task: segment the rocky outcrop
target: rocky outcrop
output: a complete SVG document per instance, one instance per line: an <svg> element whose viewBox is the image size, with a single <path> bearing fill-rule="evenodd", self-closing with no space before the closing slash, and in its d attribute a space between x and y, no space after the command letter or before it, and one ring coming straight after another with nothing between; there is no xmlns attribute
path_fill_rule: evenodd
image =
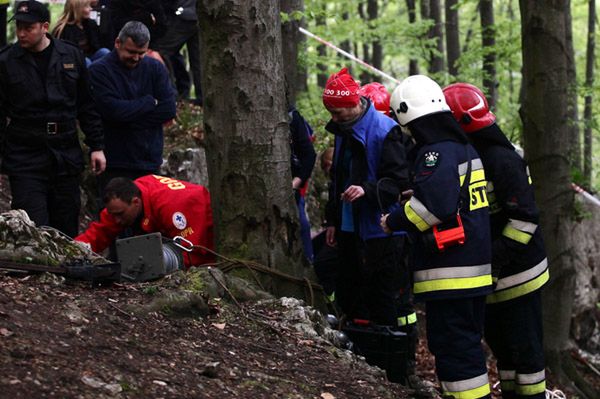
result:
<svg viewBox="0 0 600 399"><path fill-rule="evenodd" d="M92 263L96 264L107 263L107 260L95 254L55 229L48 227L36 227L35 223L30 220L26 212L22 210L13 210L0 214L0 260L52 266L72 264Z"/></svg>
<svg viewBox="0 0 600 399"><path fill-rule="evenodd" d="M600 208L583 200L577 195L576 208L583 217L573 230L573 241L578 247L574 248L576 277L572 324L572 334L580 346L587 351L596 352L600 351L600 311L597 306L600 301L600 241L597 236L600 231Z"/></svg>

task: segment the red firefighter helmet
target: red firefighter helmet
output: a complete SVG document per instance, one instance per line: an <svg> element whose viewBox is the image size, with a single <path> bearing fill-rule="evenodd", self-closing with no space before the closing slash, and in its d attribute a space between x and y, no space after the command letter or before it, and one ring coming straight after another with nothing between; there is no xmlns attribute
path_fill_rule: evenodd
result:
<svg viewBox="0 0 600 399"><path fill-rule="evenodd" d="M375 109L389 117L390 115L390 95L385 86L377 82L373 82L360 87L359 92L360 95L369 98L373 103Z"/></svg>
<svg viewBox="0 0 600 399"><path fill-rule="evenodd" d="M494 114L489 109L488 103L484 94L478 87L467 83L455 83L448 86L443 89L446 101L450 108L455 118L466 133L471 133L491 125L495 122L496 118Z"/></svg>

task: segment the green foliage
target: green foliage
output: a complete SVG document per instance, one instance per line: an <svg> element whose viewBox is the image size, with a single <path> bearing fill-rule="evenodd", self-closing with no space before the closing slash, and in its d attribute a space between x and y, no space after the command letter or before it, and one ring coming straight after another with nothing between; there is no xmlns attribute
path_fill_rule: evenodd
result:
<svg viewBox="0 0 600 399"><path fill-rule="evenodd" d="M143 289L143 293L147 295L153 296L157 294L159 290L160 289L156 286L152 285L153 286L148 286Z"/></svg>
<svg viewBox="0 0 600 399"><path fill-rule="evenodd" d="M366 2L357 0L306 0L304 16L308 30L339 47L348 42L350 53L364 60L363 45L378 39L383 48L383 71L400 80L407 76L409 60L416 59L422 74L426 74L429 57L437 51L434 40L427 37L427 31L432 27L433 21L421 19L418 1L416 23L409 24L406 2L379 1L379 18L371 21L362 18L359 12L359 5ZM519 115L522 59L521 46L521 24L518 0L494 1L495 23L495 46L490 49L483 49L477 0L460 0L457 5L459 13L459 31L461 54L458 61L459 75L453 78L446 73L431 76L443 86L456 81L469 82L481 87L485 77L482 62L483 56L491 50L496 56L498 100L494 110L498 123L512 142L520 143L522 136L522 123ZM299 56L300 65L308 70L308 92L300 94L297 107L315 129L317 136L316 146L320 150L331 144L331 137L323 129L329 118L321 102L321 89L317 85L317 74L328 75L344 66L349 67L354 77L358 79L365 70L361 65L337 54L334 50L327 48L324 56L318 53L319 43L308 37ZM585 57L586 53L588 4L587 0L574 0L571 5L573 39L576 61L578 84L575 88L579 99L579 132L583 135L583 103L585 95L591 95L596 99L600 94L600 83L597 78L592 87L585 87ZM593 112L594 118L589 124L594 132L593 146L598 144L598 131L597 112ZM391 92L396 84L375 75L372 80L381 81ZM594 171L600 164L600 156L593 156ZM592 177L596 187L598 173L594 172ZM595 100L594 111L600 107ZM597 26L596 35L600 31Z"/></svg>

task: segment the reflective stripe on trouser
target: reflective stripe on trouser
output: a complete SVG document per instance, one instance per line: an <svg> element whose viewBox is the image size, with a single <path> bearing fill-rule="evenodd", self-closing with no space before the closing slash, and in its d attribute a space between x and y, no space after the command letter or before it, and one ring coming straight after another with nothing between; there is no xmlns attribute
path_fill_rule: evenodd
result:
<svg viewBox="0 0 600 399"><path fill-rule="evenodd" d="M398 326L403 326L413 324L417 322L417 315L414 311L413 313L403 316L400 316L397 318L398 322Z"/></svg>
<svg viewBox="0 0 600 399"><path fill-rule="evenodd" d="M414 279L413 292L416 294L442 290L451 290L474 289L488 286L492 284L491 269L491 264L485 264L481 265L447 267L415 271L413 275Z"/></svg>
<svg viewBox="0 0 600 399"><path fill-rule="evenodd" d="M545 382L545 370L527 374L517 374L515 370L501 370L499 371L502 394L503 398L518 397L530 398L535 396L535 395L543 397L545 396L546 383Z"/></svg>
<svg viewBox="0 0 600 399"><path fill-rule="evenodd" d="M450 396L456 399L463 399L482 398L491 393L487 372L479 376L466 380L449 382L441 381L442 390L445 396Z"/></svg>
<svg viewBox="0 0 600 399"><path fill-rule="evenodd" d="M541 305L541 291L538 290L527 295L505 302L487 305L486 310L485 339L497 360L503 394L503 398L514 398L541 399L545 398L544 359L543 353Z"/></svg>
<svg viewBox="0 0 600 399"><path fill-rule="evenodd" d="M481 343L484 316L485 302L484 297L466 298L426 301L426 315L428 346L435 358L436 364L436 372L442 386L444 395L450 395L457 399L473 399L482 398L490 395L490 387L488 381L485 355Z"/></svg>
<svg viewBox="0 0 600 399"><path fill-rule="evenodd" d="M541 262L531 268L519 273L499 279L494 292L485 299L488 304L507 301L530 293L542 287L549 279L549 274L547 258L544 258Z"/></svg>

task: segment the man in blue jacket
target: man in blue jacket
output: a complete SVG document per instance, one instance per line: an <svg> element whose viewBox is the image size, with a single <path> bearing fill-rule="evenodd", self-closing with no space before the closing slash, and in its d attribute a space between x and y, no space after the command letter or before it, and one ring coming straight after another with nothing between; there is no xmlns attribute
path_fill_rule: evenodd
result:
<svg viewBox="0 0 600 399"><path fill-rule="evenodd" d="M409 178L402 133L399 126L391 119L378 112L368 98L359 95L359 86L345 68L329 77L322 97L323 103L332 117L325 128L335 136L333 162L330 174L332 179L326 213L327 225L326 244L332 246L337 245L339 264L335 295L337 303L348 319L362 325L366 320L395 331L406 324L404 320L414 314L409 303L400 309L402 293L408 284L406 264L407 237L405 231L387 235L379 224L380 215L394 208L401 193L408 188ZM390 379L395 382L405 382L406 375L398 369L406 369L409 356L403 351L401 356L390 352L384 365ZM378 360L369 353L365 353L366 360L377 364ZM367 349L369 344L358 342L357 346L365 345ZM363 346L362 351L369 352Z"/></svg>
<svg viewBox="0 0 600 399"><path fill-rule="evenodd" d="M115 177L125 177L133 179L150 174L157 174L162 163L163 143L163 124L176 116L176 106L175 93L164 65L152 58L144 56L148 48L150 40L149 30L143 23L136 21L129 21L121 30L115 41L115 47L112 52L93 64L90 68L92 94L103 122L105 134L105 149L107 161L106 171L98 178L101 194L106 183Z"/></svg>

